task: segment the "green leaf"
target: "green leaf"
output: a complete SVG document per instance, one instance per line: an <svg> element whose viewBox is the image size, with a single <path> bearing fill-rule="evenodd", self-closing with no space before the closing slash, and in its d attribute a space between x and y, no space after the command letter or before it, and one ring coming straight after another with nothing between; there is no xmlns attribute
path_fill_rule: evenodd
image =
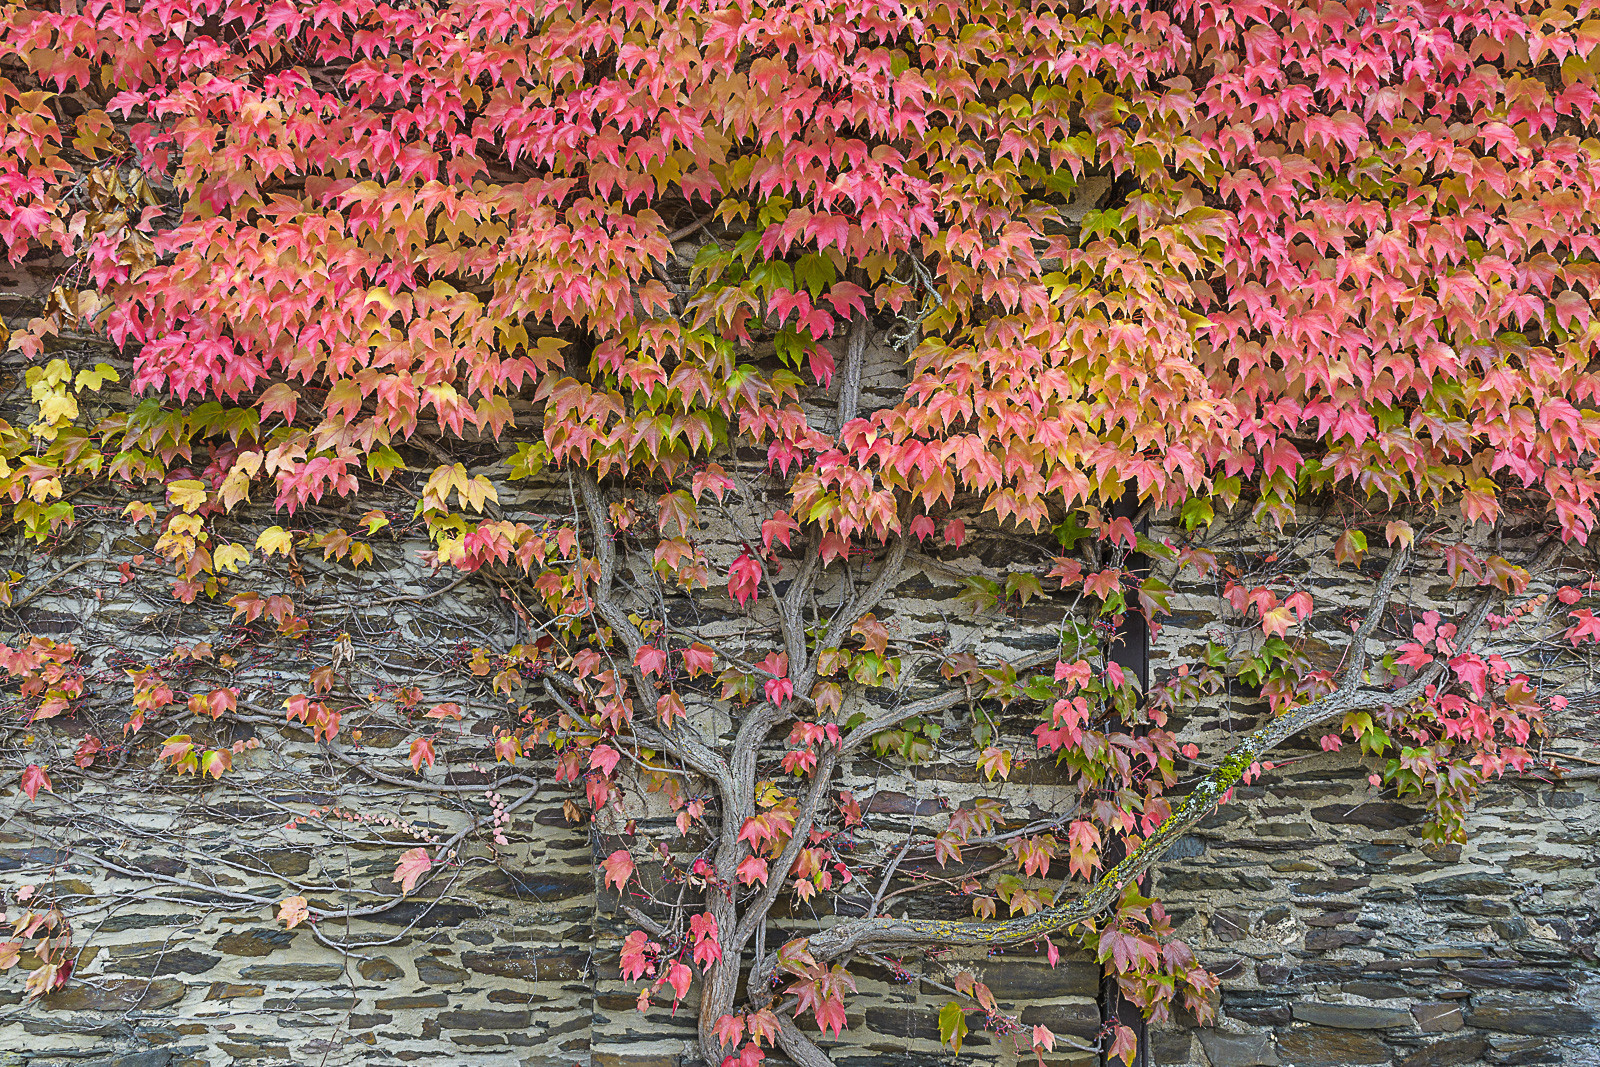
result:
<svg viewBox="0 0 1600 1067"><path fill-rule="evenodd" d="M938 1018L941 1043L952 1046L953 1050L959 1052L968 1029L963 1012L958 1002L950 1001L942 1008Z"/></svg>

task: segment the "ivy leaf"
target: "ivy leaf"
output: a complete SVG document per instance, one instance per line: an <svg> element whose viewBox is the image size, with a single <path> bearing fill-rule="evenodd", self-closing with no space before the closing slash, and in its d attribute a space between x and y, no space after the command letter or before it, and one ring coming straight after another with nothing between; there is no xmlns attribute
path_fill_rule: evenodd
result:
<svg viewBox="0 0 1600 1067"><path fill-rule="evenodd" d="M34 800L41 789L53 793L53 786L44 768L34 764L29 764L25 769L21 777L21 788L30 800Z"/></svg>
<svg viewBox="0 0 1600 1067"><path fill-rule="evenodd" d="M408 895L413 889L418 880L431 869L433 864L425 847L416 847L403 853L394 872L393 878L400 885L402 895Z"/></svg>
<svg viewBox="0 0 1600 1067"><path fill-rule="evenodd" d="M277 918L284 923L287 929L292 929L310 918L310 914L307 900L304 896L295 895L283 899L279 902Z"/></svg>
<svg viewBox="0 0 1600 1067"><path fill-rule="evenodd" d="M950 1001L939 1011L938 1024L941 1044L948 1045L956 1052L960 1051L965 1037L969 1031L964 1014L958 1002Z"/></svg>
<svg viewBox="0 0 1600 1067"><path fill-rule="evenodd" d="M626 849L619 849L610 854L601 864L605 873L603 885L613 885L620 892L634 872L635 866L632 856Z"/></svg>

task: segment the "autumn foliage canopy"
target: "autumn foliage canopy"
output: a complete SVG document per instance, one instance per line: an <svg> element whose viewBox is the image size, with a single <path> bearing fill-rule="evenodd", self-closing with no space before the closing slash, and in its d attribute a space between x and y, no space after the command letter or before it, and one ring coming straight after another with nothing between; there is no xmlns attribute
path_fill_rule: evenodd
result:
<svg viewBox="0 0 1600 1067"><path fill-rule="evenodd" d="M1151 861L1169 831L1260 770L1259 752L1197 754L1168 727L1212 677L1249 672L1278 715L1362 742L1388 783L1425 799L1448 836L1477 783L1524 762L1548 704L1497 657L1466 646L1530 580L1484 531L1560 546L1587 544L1596 525L1600 333L1600 14L1592 0L1097 2L782 0L372 2L368 0L62 0L5 7L0 39L0 244L13 264L55 272L49 300L8 336L37 412L0 427L0 491L15 529L45 550L73 526L79 486L112 486L168 564L177 601L229 603L244 621L289 637L306 625L289 598L252 591L250 573L311 553L357 568L394 514L372 502L409 485L436 564L515 585L546 638L495 653L496 683L547 702L499 730L494 756L506 763L545 752L596 814L634 788L667 790L685 846L615 851L602 878L626 896L650 856L700 887L693 908L644 918L623 949L623 974L673 1001L701 982L701 1050L751 1067L774 1042L808 1065L845 1024L854 954L931 939L1079 940L1147 1011L1203 1005L1213 983L1127 869L1108 888L1100 874L1123 855ZM766 916L779 892L826 897L850 874L830 835L862 817L828 782L852 749L924 759L940 737L929 716L967 701L1036 708L1037 731L1018 742L977 721L969 745L986 780L1000 785L1017 757L1061 760L1083 802L1051 832L1004 838L1000 805L957 810L928 843L942 865L986 840L1015 860L1006 876L970 886L974 919L942 930L870 915L766 952ZM1218 572L1202 535L1228 513L1277 530L1313 505L1337 516L1336 564L1427 568L1485 598L1475 616L1407 626L1385 663L1310 664L1291 643L1320 603L1292 582L1228 580L1225 595L1267 644L1244 665L1212 661L1143 695L1107 654L1123 615L1165 611L1167 590L1135 557ZM953 551L983 527L1044 539L1054 561L970 586L980 611L1054 596L1073 623L1059 653L1023 665L950 655L932 673L955 694L901 702L897 638L873 614L909 551ZM771 624L770 648L730 657L619 587L631 558L670 595L712 595ZM134 680L129 729L234 714L240 687L222 675L190 692L156 671ZM39 639L3 653L40 719L68 721L83 698L68 647ZM557 478L579 503L567 522L526 521L500 507L499 484ZM149 758L220 779L242 755L175 724ZM1581 581L1539 608L1568 645L1600 639ZM21 785L35 801L95 758L65 725L60 759L31 762ZM283 706L319 742L337 737L341 713L314 679ZM808 591L849 564L882 576L818 619ZM75 364L62 345L83 333L110 340L129 364ZM896 363L894 397L862 389L868 342ZM397 857L396 882L412 892L439 858L421 846ZM694 709L714 702L737 711L726 737L701 734ZM996 1019L990 991L966 974L953 989ZM1102 893L1077 912L1045 880L1065 868L1069 894ZM698 537L713 520L737 527L732 553ZM321 517L343 499L367 511L347 529ZM670 764L709 784L708 801L665 773ZM316 921L316 903L293 897L284 921ZM1042 1054L1057 1038L1041 1026L1016 1038ZM967 1025L959 1006L940 1026L958 1048ZM411 767L433 763L433 742L419 736ZM1174 538L1147 537L1149 518L1169 517ZM782 740L781 767L756 758Z"/></svg>

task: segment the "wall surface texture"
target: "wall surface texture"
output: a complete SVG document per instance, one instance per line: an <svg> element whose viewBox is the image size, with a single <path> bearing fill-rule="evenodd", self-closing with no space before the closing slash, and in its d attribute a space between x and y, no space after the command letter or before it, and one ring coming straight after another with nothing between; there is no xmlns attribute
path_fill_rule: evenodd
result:
<svg viewBox="0 0 1600 1067"><path fill-rule="evenodd" d="M357 635L364 657L338 694L357 703L386 686L423 686L427 700L505 707L465 665L475 647L502 650L525 636L506 606L474 585L421 567L403 499L371 565L354 575L307 557L302 572L268 574L313 622L298 644L252 660L249 637L224 606L175 606L158 565L122 574L100 560L153 539L126 526L113 503L82 500L83 527L49 556L7 543L17 608L0 611L0 641L35 633L92 650L94 685L123 685L129 664L166 654L175 641L235 651L245 713L221 741L272 738L222 784L172 777L135 761L24 806L12 773L0 797L0 882L14 915L21 886L69 910L83 954L68 989L30 1003L15 970L0 985L0 1063L46 1067L329 1067L423 1063L502 1067L664 1067L689 1062L694 1003L634 1011L636 987L618 979L615 950L628 929L595 874L619 827L572 825L547 767L485 764L490 719L472 716L441 738L439 763L419 777L372 770L401 768L411 733L391 718L351 716L337 745L319 746L283 734L281 705L342 631ZM1513 775L1483 792L1463 846L1425 847L1419 807L1373 788L1358 755L1322 752L1311 737L1178 844L1155 878L1180 930L1222 979L1215 1024L1200 1030L1182 1016L1149 1032L1151 1063L1203 1067L1600 1063L1600 980L1596 974L1600 801L1596 781ZM932 964L913 959L865 965L838 1062L855 1065L946 1063L934 1016L949 996L919 979ZM913 558L882 618L996 652L1039 647L1053 620L1048 601L991 624L964 623L954 602L963 574L1005 575L1009 550L994 545L972 554ZM968 959L1010 1011L1087 1044L1100 1028L1100 971L1090 960L1068 956L1053 970L1034 948ZM889 841L981 790L970 757L916 768L859 758L841 775L868 812L867 835ZM419 896L397 899L394 855L423 832L443 841L490 818L489 789L511 812L505 847L475 846ZM1152 670L1160 678L1211 639L1242 640L1220 618L1215 588L1180 585L1174 615L1152 641ZM1565 665L1554 680L1576 696L1550 747L1587 766L1600 764L1591 667ZM1193 712L1203 751L1218 752L1264 710L1246 694L1222 694ZM1019 773L1010 808L1017 818L1058 812L1063 790L1051 767L1037 762ZM289 885L318 901L350 901L350 917L287 931L272 912ZM82 723L51 724L33 733L12 713L5 723L8 772ZM509 518L559 515L570 501L560 484L501 491ZM962 1061L1031 1063L974 1024ZM727 642L743 641L749 621L716 604L693 608ZM828 917L780 913L775 937L803 931ZM1098 1057L1062 1044L1046 1065L1088 1067ZM1309 584L1337 602L1348 576L1308 574ZM880 365L867 380L892 397L898 380ZM630 816L666 822L646 798ZM1431 603L1436 590L1406 590L1407 604Z"/></svg>

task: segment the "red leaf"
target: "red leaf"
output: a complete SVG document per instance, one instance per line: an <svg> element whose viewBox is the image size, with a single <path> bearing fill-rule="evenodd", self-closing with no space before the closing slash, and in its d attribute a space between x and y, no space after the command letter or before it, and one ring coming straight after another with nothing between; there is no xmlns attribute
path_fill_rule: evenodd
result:
<svg viewBox="0 0 1600 1067"><path fill-rule="evenodd" d="M30 800L34 800L41 789L53 793L53 786L45 770L37 765L31 764L26 767L21 777L21 787Z"/></svg>
<svg viewBox="0 0 1600 1067"><path fill-rule="evenodd" d="M625 849L618 849L600 864L605 872L604 885L614 884L619 893L636 869L631 854Z"/></svg>
<svg viewBox="0 0 1600 1067"><path fill-rule="evenodd" d="M432 868L432 862L425 848L417 847L403 853L394 872L393 878L401 887L402 895L409 894L419 878Z"/></svg>

